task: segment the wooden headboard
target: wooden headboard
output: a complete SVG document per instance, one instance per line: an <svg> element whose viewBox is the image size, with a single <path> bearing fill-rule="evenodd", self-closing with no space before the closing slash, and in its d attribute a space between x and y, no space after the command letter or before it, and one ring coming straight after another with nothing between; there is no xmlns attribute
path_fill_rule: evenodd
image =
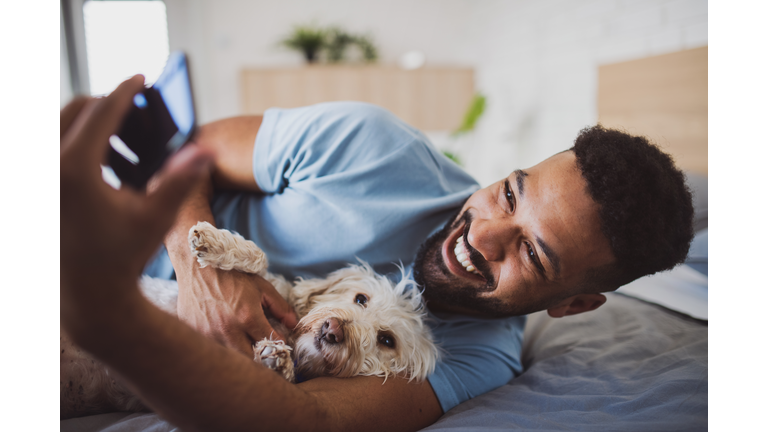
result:
<svg viewBox="0 0 768 432"><path fill-rule="evenodd" d="M708 169L708 74L707 70L708 48L702 47L643 59L599 66L598 104L598 119L604 126L621 129L633 134L644 135L672 155L680 168L707 175Z"/></svg>

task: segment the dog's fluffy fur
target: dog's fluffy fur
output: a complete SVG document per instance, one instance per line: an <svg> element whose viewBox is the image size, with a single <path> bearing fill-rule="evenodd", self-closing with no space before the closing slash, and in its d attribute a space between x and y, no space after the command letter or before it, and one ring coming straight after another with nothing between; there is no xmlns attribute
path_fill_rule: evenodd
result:
<svg viewBox="0 0 768 432"><path fill-rule="evenodd" d="M267 338L254 345L254 360L280 372L288 381L293 381L295 373L306 379L322 376L348 377L360 375L387 377L394 375L421 380L434 370L438 354L428 327L423 323L425 313L420 293L414 281L404 276L398 285L375 273L368 264L352 265L332 273L323 279L300 279L293 285L281 277L267 272L267 257L255 244L234 233L218 229L203 221L191 228L189 235L190 247L202 267L210 265L218 268L258 274L272 283L280 294L293 306L301 321L289 338L288 345ZM106 369L72 344L62 332L61 345L61 418L114 410L136 411L145 409L140 401L129 393ZM140 285L145 296L166 312L176 315L177 282L142 277ZM330 323L335 331L328 331ZM339 336L329 337L334 332Z"/></svg>

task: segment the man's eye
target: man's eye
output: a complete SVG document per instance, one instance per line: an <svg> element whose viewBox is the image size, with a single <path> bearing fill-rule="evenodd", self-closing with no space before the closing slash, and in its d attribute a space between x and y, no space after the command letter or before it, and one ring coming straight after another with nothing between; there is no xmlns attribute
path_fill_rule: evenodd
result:
<svg viewBox="0 0 768 432"><path fill-rule="evenodd" d="M526 245L528 249L528 256L535 264L536 260L536 256L534 250L530 244L528 243L526 243Z"/></svg>
<svg viewBox="0 0 768 432"><path fill-rule="evenodd" d="M355 298L355 302L363 306L367 306L368 298L366 295L362 294L357 294Z"/></svg>
<svg viewBox="0 0 768 432"><path fill-rule="evenodd" d="M515 199L514 195L511 191L509 183L509 181L505 179L504 186L505 197L510 207L510 211L514 211L515 209Z"/></svg>

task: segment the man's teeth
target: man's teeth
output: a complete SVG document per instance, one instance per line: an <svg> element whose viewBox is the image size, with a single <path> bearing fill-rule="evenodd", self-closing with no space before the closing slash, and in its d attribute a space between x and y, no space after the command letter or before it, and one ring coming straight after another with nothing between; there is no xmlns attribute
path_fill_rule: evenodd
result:
<svg viewBox="0 0 768 432"><path fill-rule="evenodd" d="M465 250L463 240L463 236L460 236L456 242L456 246L454 250L455 255L457 259L461 264L467 271L472 273L479 274L469 259L468 254Z"/></svg>

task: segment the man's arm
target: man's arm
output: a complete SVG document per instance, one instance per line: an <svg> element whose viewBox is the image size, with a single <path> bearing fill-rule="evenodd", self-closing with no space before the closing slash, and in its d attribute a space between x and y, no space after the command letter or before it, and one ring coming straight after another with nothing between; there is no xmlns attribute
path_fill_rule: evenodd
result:
<svg viewBox="0 0 768 432"><path fill-rule="evenodd" d="M325 409L335 409L337 414L333 424L326 424L323 429L380 431L407 431L418 430L433 424L443 413L439 402L429 382L412 382L400 377L387 379L384 384L383 379L376 377L355 377L346 379L332 378L319 378L308 381L299 385L301 389L318 398L326 405L330 405Z"/></svg>
<svg viewBox="0 0 768 432"><path fill-rule="evenodd" d="M261 193L260 189L254 178L252 162L255 139L263 120L263 116L239 116L210 123L200 127L195 137L195 142L199 147L212 151L216 156L212 171L214 185L219 188L254 192Z"/></svg>
<svg viewBox="0 0 768 432"><path fill-rule="evenodd" d="M264 317L261 308L266 307L290 329L298 322L290 307L271 285L259 276L217 269L210 267L200 268L189 248L187 237L190 228L202 220L215 225L210 203L214 186L261 193L252 173L252 159L254 142L262 120L262 116L245 116L218 121L201 127L195 139L196 145L216 155L211 175L198 183L184 202L173 226L166 237L165 243L179 283L178 312L180 318L199 331L224 343L248 355L252 355L251 347L254 342L272 334L273 330Z"/></svg>
<svg viewBox="0 0 768 432"><path fill-rule="evenodd" d="M214 392L216 399L227 400L227 406L237 408L228 415L235 422L247 413L253 413L253 406L264 405L268 413L275 416L281 428L303 430L312 428L342 430L416 430L433 423L443 412L429 382L409 382L402 378L389 378L383 386L383 379L374 377L357 377L348 379L320 378L303 383L297 387L288 385L281 379L274 383L272 371L267 371L268 382L262 381L249 361L244 366L253 376L236 372L218 392ZM180 298L185 297L185 319L199 330L211 324L196 320L204 315L201 305L207 304L206 298L211 299L208 311L232 302L222 297L242 298L235 292L240 289L248 290L253 283L263 284L262 289L268 291L272 285L257 276L206 268L201 270L188 250L187 235L189 228L200 220L214 221L209 204L213 186L260 193L260 189L253 176L252 166L254 142L262 121L262 116L244 116L219 121L201 127L196 143L201 147L212 151L217 155L211 181L202 182L190 195L182 207L174 227L166 238L166 243L180 282ZM244 404L240 407L224 395L247 393L247 387L270 389L264 393L269 401L237 399ZM234 330L224 328L223 317L217 317L220 327L204 333L223 333L236 342L227 344L250 352L250 344L242 343ZM208 365L217 371L230 369L222 357L222 365ZM304 421L292 427L282 419L288 418ZM279 407L273 398L290 401L289 406ZM304 403L317 403L313 410L304 408ZM245 315L262 314L260 310L251 312L239 311ZM229 277L237 279L231 282L221 281ZM194 281L206 280L205 286ZM194 280L182 281L189 275ZM176 400L182 395L174 395L171 399ZM190 406L200 406L190 400ZM180 404L178 409L182 410L185 404ZM217 373L217 380L223 378ZM218 284L219 288L209 288Z"/></svg>
<svg viewBox="0 0 768 432"><path fill-rule="evenodd" d="M120 303L94 309L101 317L83 316L89 322L77 328L85 328L89 334L78 333L73 339L101 359L128 382L131 389L159 414L184 430L252 430L257 426L269 430L417 430L433 423L441 414L441 408L428 382L409 382L402 378L390 378L382 385L383 379L374 377L336 378L320 378L297 385L289 384L274 372L208 339L156 308L141 297L120 295Z"/></svg>
<svg viewBox="0 0 768 432"><path fill-rule="evenodd" d="M428 383L408 383L402 379L390 379L384 386L378 378L320 379L297 386L289 384L272 371L205 337L174 317L159 310L141 295L136 284L144 264L174 220L182 199L210 164L211 154L191 145L174 156L162 170L156 189L147 196L128 189L116 191L101 181L98 165L108 145L108 138L116 130L134 95L143 88L143 80L136 77L125 82L107 98L87 101L76 120L62 117L61 183L61 325L75 343L92 353L125 379L129 386L160 414L187 430L251 430L257 427L306 430L345 429L416 429L432 423L440 414L439 404Z"/></svg>

